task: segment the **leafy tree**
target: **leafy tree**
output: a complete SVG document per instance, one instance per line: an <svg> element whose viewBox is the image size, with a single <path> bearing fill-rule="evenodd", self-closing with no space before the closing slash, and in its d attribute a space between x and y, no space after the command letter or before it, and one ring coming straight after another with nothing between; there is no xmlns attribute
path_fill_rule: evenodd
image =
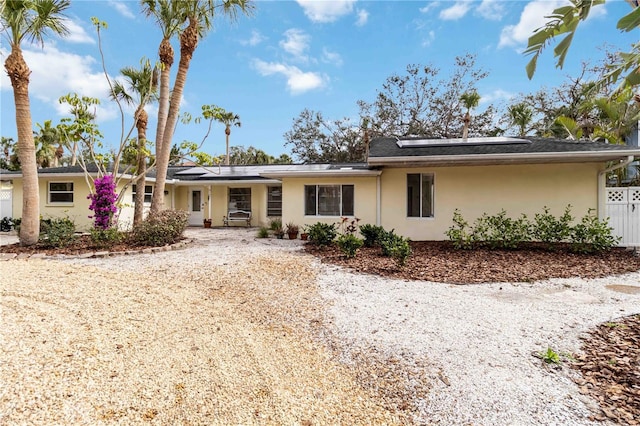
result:
<svg viewBox="0 0 640 426"><path fill-rule="evenodd" d="M146 136L148 121L148 115L145 109L146 104L157 99L157 84L154 73L149 61L142 59L141 68L126 67L120 70L125 82L116 81L113 87L112 96L136 107L134 115L134 120L137 131L137 156L135 172L137 176L133 181L137 188L134 201L134 217L133 222L134 226L138 224L143 220L144 206L144 190L146 182L146 168L148 152L146 144Z"/></svg>
<svg viewBox="0 0 640 426"><path fill-rule="evenodd" d="M64 151L62 147L62 141L59 129L52 126L52 120L46 120L43 125L36 123L39 132L34 132L34 140L36 144L36 162L40 168L52 167L58 167L58 159L62 158Z"/></svg>
<svg viewBox="0 0 640 426"><path fill-rule="evenodd" d="M23 41L36 42L43 46L45 36L50 32L60 35L68 34L63 14L70 5L69 0L14 0L2 2L0 9L0 29L5 33L12 51L7 57L4 65L10 79L13 90L16 113L16 125L18 136L18 153L22 170L23 186L23 199L21 229L19 237L21 245L32 245L37 243L40 229L39 194L39 186L28 88L31 71L24 59L21 48Z"/></svg>
<svg viewBox="0 0 640 426"><path fill-rule="evenodd" d="M250 146L246 149L242 146L235 146L231 148L230 164L235 165L251 165L274 164L291 164L291 159L288 155L284 154L277 158L271 155L260 149Z"/></svg>
<svg viewBox="0 0 640 426"><path fill-rule="evenodd" d="M518 130L518 136L526 136L530 129L530 125L532 121L533 117L533 112L532 108L523 102L516 103L518 104L511 105L507 108L509 123L510 126L515 126Z"/></svg>
<svg viewBox="0 0 640 426"><path fill-rule="evenodd" d="M348 118L342 120L330 121L325 119L320 112L304 109L299 116L293 120L293 128L284 134L286 141L285 145L292 145L291 151L296 160L305 163L348 162L358 162L364 160L365 150L362 135L358 126L354 126Z"/></svg>
<svg viewBox="0 0 640 426"><path fill-rule="evenodd" d="M20 169L17 153L16 155L15 150L16 145L13 138L9 138L2 136L0 140L0 148L2 149L0 159L0 169L15 171Z"/></svg>
<svg viewBox="0 0 640 426"><path fill-rule="evenodd" d="M480 95L475 91L466 92L461 95L460 98L461 101L466 110L463 121L464 125L463 130L463 134L462 136L465 141L468 137L469 126L471 122L471 118L470 111L478 106L480 99Z"/></svg>
<svg viewBox="0 0 640 426"><path fill-rule="evenodd" d="M253 4L248 0L194 0L190 1L178 1L170 2L170 7L178 13L178 20L180 24L188 22L186 27L182 28L179 36L180 44L180 58L174 86L169 99L165 127L160 141L156 135L156 186L152 202L151 211L156 212L164 209L164 191L168 164L173 134L173 130L176 126L179 114L179 108L183 93L188 70L194 53L197 47L199 39L204 36L212 27L214 15L219 11L232 20L237 18L238 11L248 14L253 10ZM160 102L166 102L162 95L162 85Z"/></svg>
<svg viewBox="0 0 640 426"><path fill-rule="evenodd" d="M526 67L527 75L531 79L535 72L539 56L547 45L558 36L565 36L554 48L554 56L557 60L557 67L562 68L567 54L579 24L587 19L591 11L592 7L604 4L606 0L570 0L570 4L556 9L548 16L548 20L545 25L535 31L528 41L528 46L524 53L533 56ZM598 84L612 84L622 77L624 86L634 86L640 84L640 43L634 43L631 47L631 51L626 53L620 53L616 62L611 65L604 78L600 80ZM640 10L638 0L626 0L632 6L632 11L620 19L617 24L617 29L627 32L637 29L640 25Z"/></svg>
<svg viewBox="0 0 640 426"><path fill-rule="evenodd" d="M456 57L452 74L446 78L439 78L440 70L430 65L408 65L404 75L393 74L385 80L373 103L359 101L360 117L369 119L371 136L422 136L432 138L446 138L461 137L463 132L464 115L461 98L462 94L477 91L476 84L488 75L485 71L477 68L475 55L468 55ZM497 131L493 123L496 110L490 105L485 111L477 115L469 127L469 136L485 136L493 134Z"/></svg>
<svg viewBox="0 0 640 426"><path fill-rule="evenodd" d="M229 150L229 137L231 133L231 126L241 127L240 116L232 112L221 109L215 111L214 115L214 119L219 122L225 125L226 147L225 164L228 165L230 164Z"/></svg>

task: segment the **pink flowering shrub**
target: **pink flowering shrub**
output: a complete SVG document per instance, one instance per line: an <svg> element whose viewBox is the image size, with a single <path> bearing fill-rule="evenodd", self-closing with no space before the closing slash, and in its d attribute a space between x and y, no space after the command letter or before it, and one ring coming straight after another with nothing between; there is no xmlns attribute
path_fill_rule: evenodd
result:
<svg viewBox="0 0 640 426"><path fill-rule="evenodd" d="M88 217L94 219L94 228L100 230L108 230L113 224L113 218L117 210L115 203L117 199L116 188L114 178L110 174L103 177L95 179L94 183L95 189L95 193L89 195L88 197L91 201L89 209L93 211L94 215Z"/></svg>

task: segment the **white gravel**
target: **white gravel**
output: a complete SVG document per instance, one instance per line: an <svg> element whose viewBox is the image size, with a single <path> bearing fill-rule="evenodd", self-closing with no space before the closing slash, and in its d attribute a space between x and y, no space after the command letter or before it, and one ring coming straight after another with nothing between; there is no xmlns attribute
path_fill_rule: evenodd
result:
<svg viewBox="0 0 640 426"><path fill-rule="evenodd" d="M356 274L335 266L321 264L309 255L309 261L318 271L318 285L333 332L345 348L371 350L406 359L411 366L411 359L427 359L431 389L427 398L417 402L421 412L415 419L415 424L534 425L589 425L590 408L597 406L591 398L580 394L570 377L574 373L566 367L559 370L548 369L533 354L551 348L560 353L575 353L579 351L581 334L598 324L640 312L640 295L622 293L607 289L607 285L614 284L640 287L640 272L601 279L558 279L533 283L512 283L469 285L464 286L425 282L395 280L368 275ZM299 251L301 242L254 239L255 230L189 230L187 235L198 240L186 250L143 255L69 261L101 267L137 270L141 272L146 268L186 268L205 259L213 265L231 264L267 254L277 257L281 250Z"/></svg>

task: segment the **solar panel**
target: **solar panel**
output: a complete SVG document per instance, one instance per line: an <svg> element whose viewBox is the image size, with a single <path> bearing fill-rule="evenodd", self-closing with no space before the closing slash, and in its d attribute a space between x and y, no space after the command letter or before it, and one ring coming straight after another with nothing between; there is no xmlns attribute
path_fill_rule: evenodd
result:
<svg viewBox="0 0 640 426"><path fill-rule="evenodd" d="M424 139L398 140L397 143L398 147L403 148L437 147L446 146L458 146L481 145L492 145L515 144L530 144L531 140L508 137L475 137L464 139L459 138L453 139Z"/></svg>

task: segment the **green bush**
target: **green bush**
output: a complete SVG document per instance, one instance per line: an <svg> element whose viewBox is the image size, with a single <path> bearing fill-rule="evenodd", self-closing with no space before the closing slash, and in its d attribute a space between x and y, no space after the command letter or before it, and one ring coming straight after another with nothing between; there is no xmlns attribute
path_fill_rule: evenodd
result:
<svg viewBox="0 0 640 426"><path fill-rule="evenodd" d="M453 219L454 225L451 226L445 233L449 239L453 242L454 247L457 249L469 249L473 248L475 240L475 236L473 228L471 228L458 209L454 209Z"/></svg>
<svg viewBox="0 0 640 426"><path fill-rule="evenodd" d="M491 216L484 214L476 220L472 233L471 242L479 242L493 249L517 249L524 242L530 241L531 237L530 224L525 215L515 220L506 216L506 210L501 210L498 214Z"/></svg>
<svg viewBox="0 0 640 426"><path fill-rule="evenodd" d="M336 239L337 233L336 224L329 224L318 222L314 224L307 227L308 237L309 241L314 244L320 246L325 246L330 244Z"/></svg>
<svg viewBox="0 0 640 426"><path fill-rule="evenodd" d="M148 217L142 222L134 227L129 237L131 244L141 246L161 246L174 243L180 240L188 223L189 213L181 210L164 210Z"/></svg>
<svg viewBox="0 0 640 426"><path fill-rule="evenodd" d="M383 255L393 257L398 266L404 266L408 258L411 254L410 240L394 233L394 229L385 233L382 237L380 243Z"/></svg>
<svg viewBox="0 0 640 426"><path fill-rule="evenodd" d="M576 224L573 228L570 236L571 250L577 253L595 253L609 250L619 242L620 237L615 237L610 233L613 229L608 224L608 219L600 221L593 213L593 209L590 209L587 215L583 217L580 223Z"/></svg>
<svg viewBox="0 0 640 426"><path fill-rule="evenodd" d="M361 225L359 230L364 239L364 246L369 247L373 247L380 244L381 238L386 232L382 226L367 224L363 224L365 225Z"/></svg>
<svg viewBox="0 0 640 426"><path fill-rule="evenodd" d="M45 225L41 225L41 231L46 237L49 245L53 247L64 247L71 243L75 238L75 224L71 219L64 217L66 218L53 218L40 221Z"/></svg>
<svg viewBox="0 0 640 426"><path fill-rule="evenodd" d="M274 231L284 228L283 227L281 218L272 218L269 222L269 230Z"/></svg>
<svg viewBox="0 0 640 426"><path fill-rule="evenodd" d="M341 234L337 239L337 243L339 247L343 253L347 258L352 258L356 256L357 250L361 248L364 244L363 240L359 238L352 234Z"/></svg>
<svg viewBox="0 0 640 426"><path fill-rule="evenodd" d="M91 240L95 247L102 248L106 248L111 247L119 243L124 240L124 234L114 227L106 229L100 229L92 228L90 232Z"/></svg>
<svg viewBox="0 0 640 426"><path fill-rule="evenodd" d="M261 226L258 231L257 238L268 238L269 236L269 227L263 226Z"/></svg>
<svg viewBox="0 0 640 426"><path fill-rule="evenodd" d="M567 205L564 213L559 219L549 213L549 208L545 206L543 213L536 213L534 217L534 221L532 225L532 238L543 243L552 244L566 240L570 237L572 230L571 224L574 219L571 214L571 205Z"/></svg>

